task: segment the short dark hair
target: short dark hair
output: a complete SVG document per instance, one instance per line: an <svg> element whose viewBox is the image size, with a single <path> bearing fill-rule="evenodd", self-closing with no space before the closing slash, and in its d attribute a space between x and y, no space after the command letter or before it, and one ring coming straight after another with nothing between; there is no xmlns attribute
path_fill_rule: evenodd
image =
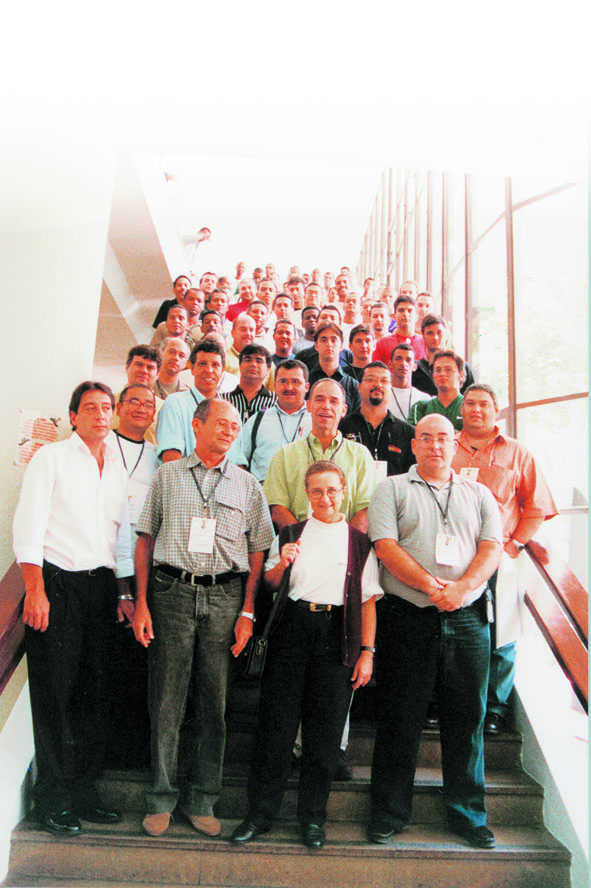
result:
<svg viewBox="0 0 591 888"><path fill-rule="evenodd" d="M414 298L408 295L403 295L397 297L394 302L394 312L399 304L407 303L412 304L416 309L416 302Z"/></svg>
<svg viewBox="0 0 591 888"><path fill-rule="evenodd" d="M362 381L365 374L365 371L369 369L376 368L382 369L389 373L391 372L385 363L381 361L372 361L362 369L361 376Z"/></svg>
<svg viewBox="0 0 591 888"><path fill-rule="evenodd" d="M371 329L368 325L364 324L358 324L352 328L349 334L349 345L351 344L355 337L360 334L364 334L369 335L373 337L373 333Z"/></svg>
<svg viewBox="0 0 591 888"><path fill-rule="evenodd" d="M275 373L275 380L278 377L280 370L300 370L303 372L304 380L307 382L309 378L309 371L307 365L295 358L289 358L278 363Z"/></svg>
<svg viewBox="0 0 591 888"><path fill-rule="evenodd" d="M250 303L246 312L247 313L253 305L263 305L263 306L267 311L267 307L266 303L261 300L257 299L253 299Z"/></svg>
<svg viewBox="0 0 591 888"><path fill-rule="evenodd" d="M274 333L279 325L284 325L288 324L292 327L295 333L297 333L297 329L292 321L286 318L281 318L276 321L273 332Z"/></svg>
<svg viewBox="0 0 591 888"><path fill-rule="evenodd" d="M338 325L331 321L322 321L318 326L314 334L314 342L316 342L321 334L326 330L331 330L339 335L342 344L344 341L344 337L343 332Z"/></svg>
<svg viewBox="0 0 591 888"><path fill-rule="evenodd" d="M211 271L206 271L201 275L199 283L201 284L201 283L203 279L206 275L212 275L216 280L217 282L217 277L215 273Z"/></svg>
<svg viewBox="0 0 591 888"><path fill-rule="evenodd" d="M320 310L318 306L311 305L313 306L308 306L304 307L301 311L301 315L302 321L304 316L305 312L313 311L317 312L319 314Z"/></svg>
<svg viewBox="0 0 591 888"><path fill-rule="evenodd" d="M141 344L133 347L129 350L126 361L126 367L129 367L134 357L141 357L154 362L157 364L158 369L160 369L162 360L160 350L149 345Z"/></svg>
<svg viewBox="0 0 591 888"><path fill-rule="evenodd" d="M218 317L221 322L223 320L222 315L215 309L206 308L201 311L199 317L200 321L203 321L205 317L212 314Z"/></svg>
<svg viewBox="0 0 591 888"><path fill-rule="evenodd" d="M110 387L104 383L86 380L79 384L73 391L70 399L68 411L77 415L82 397L87 391L100 391L109 396L113 411L115 406L115 397ZM74 431L76 427L72 424Z"/></svg>
<svg viewBox="0 0 591 888"><path fill-rule="evenodd" d="M421 332L423 333L427 326L428 327L437 324L442 324L447 330L447 325L445 320L442 316L434 314L427 314L423 319L421 323Z"/></svg>
<svg viewBox="0 0 591 888"><path fill-rule="evenodd" d="M267 348L259 344L251 343L252 344L245 345L240 352L239 357L239 364L243 362L244 357L252 355L260 355L264 357L268 368L271 364L271 354Z"/></svg>
<svg viewBox="0 0 591 888"><path fill-rule="evenodd" d="M276 302L280 297L284 297L288 299L289 299L293 306L293 299L291 295L287 293L283 292L278 292L274 298L272 305L275 306Z"/></svg>
<svg viewBox="0 0 591 888"><path fill-rule="evenodd" d="M192 284L191 280L188 275L184 274L180 274L173 282L173 288L175 287L177 283L180 279L184 279L188 281L190 285Z"/></svg>
<svg viewBox="0 0 591 888"><path fill-rule="evenodd" d="M386 303L379 301L375 302L370 305L369 313L371 317L371 312L376 308L384 308L389 314L389 309Z"/></svg>
<svg viewBox="0 0 591 888"><path fill-rule="evenodd" d="M403 350L412 352L414 357L416 357L414 350L410 344L403 342L395 345L391 352L390 357L391 361L396 350Z"/></svg>
<svg viewBox="0 0 591 888"><path fill-rule="evenodd" d="M191 351L189 358L189 364L194 365L197 354L201 352L210 353L215 353L219 354L222 360L222 364L225 368L225 352L221 346L215 341L204 339L196 344Z"/></svg>
<svg viewBox="0 0 591 888"><path fill-rule="evenodd" d="M337 312L340 321L342 321L342 314L338 306L334 304L328 304L326 305L321 307L320 312L321 313L329 309Z"/></svg>
<svg viewBox="0 0 591 888"><path fill-rule="evenodd" d="M210 411L212 403L216 401L224 401L224 403L229 403L218 397L213 397L215 398L203 399L196 407L193 415L193 419L197 419L204 423L207 421Z"/></svg>
<svg viewBox="0 0 591 888"><path fill-rule="evenodd" d="M142 388L147 390L152 395L155 401L155 393L150 387L145 384L141 383L132 383L127 385L126 385L119 395L119 403L122 403L126 400L125 397L129 390L135 388Z"/></svg>
<svg viewBox="0 0 591 888"><path fill-rule="evenodd" d="M287 282L288 286L296 284L304 284L305 286L305 282L301 277L295 276L289 278Z"/></svg>
<svg viewBox="0 0 591 888"><path fill-rule="evenodd" d="M183 306L177 303L175 303L168 308L166 316L168 320L168 317L173 310L180 310L184 312L187 317L188 317L188 310Z"/></svg>
<svg viewBox="0 0 591 888"><path fill-rule="evenodd" d="M455 362L459 372L461 380L465 379L465 363L462 357L456 353L451 349L438 349L434 354L431 367L434 369L435 362L440 358L445 358L443 357L451 358Z"/></svg>
<svg viewBox="0 0 591 888"><path fill-rule="evenodd" d="M477 383L477 382L470 384L463 393L465 399L467 394L473 391L483 391L489 394L491 398L496 409L498 410L498 400L496 394L494 390L490 385L483 383Z"/></svg>

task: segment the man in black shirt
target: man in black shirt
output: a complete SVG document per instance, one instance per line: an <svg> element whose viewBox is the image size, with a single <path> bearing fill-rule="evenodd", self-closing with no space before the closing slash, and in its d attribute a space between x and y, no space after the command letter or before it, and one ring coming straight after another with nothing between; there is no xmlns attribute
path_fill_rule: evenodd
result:
<svg viewBox="0 0 591 888"><path fill-rule="evenodd" d="M364 444L368 448L376 462L379 481L390 475L406 473L415 460L411 447L411 442L414 437L414 428L391 414L387 407L391 381L388 367L381 362L375 361L365 366L359 386L359 393L361 397L361 411L351 413L341 420L339 428L345 438Z"/></svg>

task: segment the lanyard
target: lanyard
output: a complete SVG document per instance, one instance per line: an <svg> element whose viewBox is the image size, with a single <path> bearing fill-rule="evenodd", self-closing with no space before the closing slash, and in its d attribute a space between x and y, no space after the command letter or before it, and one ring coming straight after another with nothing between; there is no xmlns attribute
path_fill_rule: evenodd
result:
<svg viewBox="0 0 591 888"><path fill-rule="evenodd" d="M434 500L436 504L438 509L442 516L444 524L444 527L447 531L447 521L452 490L453 484L453 475L450 475L449 491L446 504L445 511L442 508L435 494L432 489L431 485L425 481L426 486Z"/></svg>
<svg viewBox="0 0 591 888"><path fill-rule="evenodd" d="M317 460L313 453L310 443L310 432L306 438L306 440L309 453L312 458L312 462L316 462ZM335 451L331 455L328 461L334 461L334 458L342 446L345 438L342 438L341 441Z"/></svg>
<svg viewBox="0 0 591 888"><path fill-rule="evenodd" d="M392 394L396 403L401 414L406 419L410 411L411 400L412 396L412 388L409 389L408 406L406 412L404 412L394 390L394 387L391 387Z"/></svg>
<svg viewBox="0 0 591 888"><path fill-rule="evenodd" d="M379 446L386 417L381 422L377 429L374 429L364 416L364 418L372 445L374 453L374 459L379 460Z"/></svg>
<svg viewBox="0 0 591 888"><path fill-rule="evenodd" d="M194 400L196 405L198 406L200 402L197 399L191 387L189 390Z"/></svg>
<svg viewBox="0 0 591 888"><path fill-rule="evenodd" d="M288 443L293 443L295 440L300 430L305 412L305 408L300 411L300 417L295 431L290 441L285 431L279 410L277 412L277 416L281 429L284 440Z"/></svg>
<svg viewBox="0 0 591 888"><path fill-rule="evenodd" d="M206 499L204 495L195 473L196 466L191 466L190 470L196 485L205 507L207 508L208 504L225 474L225 466L223 471L222 471L212 489Z"/></svg>
<svg viewBox="0 0 591 888"><path fill-rule="evenodd" d="M124 466L124 467L128 475L128 479L132 478L142 458L145 446L145 440L142 440L142 443L139 456L131 472L129 472L124 453L121 445L119 433L115 429L115 433Z"/></svg>

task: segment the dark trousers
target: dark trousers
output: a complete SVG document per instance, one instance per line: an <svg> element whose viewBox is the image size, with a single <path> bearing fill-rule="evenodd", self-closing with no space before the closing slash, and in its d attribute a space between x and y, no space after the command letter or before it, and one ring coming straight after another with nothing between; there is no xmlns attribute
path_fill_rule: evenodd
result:
<svg viewBox="0 0 591 888"><path fill-rule="evenodd" d="M440 612L434 607L419 608L395 596L386 595L378 604L376 644L376 681L379 697L379 703L372 771L372 818L389 821L392 827L402 828L410 820L416 767L423 726L431 695L435 691L439 712L444 796L450 821L468 821L478 827L486 822L485 799L483 733L489 665L490 633L479 603L451 612Z"/></svg>
<svg viewBox="0 0 591 888"><path fill-rule="evenodd" d="M25 626L25 636L37 770L38 774L33 793L36 807L41 814L81 807L92 807L98 805L98 794L95 783L102 769L108 729L108 703L110 691L113 638L116 619L117 586L113 571L101 567L92 572L68 572L48 563L43 564L43 578L50 607L48 627L44 633Z"/></svg>
<svg viewBox="0 0 591 888"><path fill-rule="evenodd" d="M253 763L248 783L249 817L261 828L270 825L278 812L291 769L292 751L300 720L302 724L302 753L297 811L298 821L303 824L314 823L324 825L328 798L338 759L341 737L352 696L351 669L342 664L341 645L343 608L314 613L288 600L283 618L271 638L262 682L259 715Z"/></svg>

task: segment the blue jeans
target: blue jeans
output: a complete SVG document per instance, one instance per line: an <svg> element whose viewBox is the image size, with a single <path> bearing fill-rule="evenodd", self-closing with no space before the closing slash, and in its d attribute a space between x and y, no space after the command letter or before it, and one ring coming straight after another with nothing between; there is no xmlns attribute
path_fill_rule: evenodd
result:
<svg viewBox="0 0 591 888"><path fill-rule="evenodd" d="M516 643L512 642L499 648L495 648L496 638L495 632L496 622L491 625L492 642L490 662L490 670L488 688L487 712L507 718L509 707L508 702L514 683L516 663ZM495 598L496 595L497 571L489 578L489 586Z"/></svg>
<svg viewBox="0 0 591 888"><path fill-rule="evenodd" d="M172 813L179 799L187 813L199 816L210 815L221 791L225 736L225 711L228 667L234 627L243 602L242 580L238 577L225 584L205 588L183 583L156 569L149 602L153 625L154 638L149 647L149 706L151 726L151 753L153 784L147 795L147 812L152 813ZM195 717L186 780L181 791L176 782L179 734L189 692L194 703Z"/></svg>
<svg viewBox="0 0 591 888"><path fill-rule="evenodd" d="M410 820L416 767L423 726L431 694L435 692L439 710L444 796L450 821L484 825L486 821L485 800L483 733L489 665L490 640L489 625L482 616L479 603L451 612L440 612L434 607L419 608L395 596L387 595L378 604L375 675L379 698L379 707L372 770L372 820L386 821L392 827L401 829Z"/></svg>

